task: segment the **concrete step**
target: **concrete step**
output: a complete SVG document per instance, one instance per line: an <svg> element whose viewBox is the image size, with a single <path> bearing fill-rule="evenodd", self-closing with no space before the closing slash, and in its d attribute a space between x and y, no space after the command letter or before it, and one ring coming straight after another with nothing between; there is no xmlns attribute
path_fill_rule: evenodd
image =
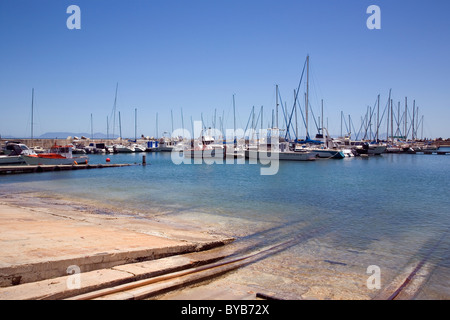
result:
<svg viewBox="0 0 450 320"><path fill-rule="evenodd" d="M64 299L94 291L140 280L154 277L212 263L221 259L228 255L229 251L225 248L217 248L208 251L189 253L148 261L121 265L103 269L75 274L3 288L0 288L0 300L39 300L43 299L52 300Z"/></svg>
<svg viewBox="0 0 450 320"><path fill-rule="evenodd" d="M67 276L70 270L78 270L83 274L96 270L109 269L116 266L139 262L210 249L233 241L233 239L223 237L214 237L201 233L182 229L174 233L161 236L148 234L158 230L167 231L166 227L142 220L133 220L117 217L106 218L102 216L96 220L96 215L83 214L77 211L72 212L46 209L41 207L36 208L20 207L0 203L0 287L6 287L44 280Z"/></svg>

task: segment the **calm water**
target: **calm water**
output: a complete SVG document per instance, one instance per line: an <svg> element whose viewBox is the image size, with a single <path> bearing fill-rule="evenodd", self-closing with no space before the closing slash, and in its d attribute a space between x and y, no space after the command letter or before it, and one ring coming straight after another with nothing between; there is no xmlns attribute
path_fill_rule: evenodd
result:
<svg viewBox="0 0 450 320"><path fill-rule="evenodd" d="M368 265L379 265L384 272L385 283L394 278L411 263L424 257L441 240L430 258L433 265L424 288L417 298L432 299L450 299L449 283L450 279L450 264L449 260L450 234L445 234L450 228L450 156L426 155L388 154L378 157L363 158L359 157L340 160L323 160L312 162L281 162L278 174L271 176L260 176L260 165L241 164L203 165L174 165L168 153L147 153L147 166L73 171L25 175L0 176L0 193L36 191L59 195L73 199L83 198L108 205L112 208L126 209L131 214L147 216L161 215L182 218L206 223L218 229L227 230L228 234L238 237L250 235L258 225L263 229L281 227L279 236L283 234L288 237L321 226L323 231L311 245L315 245L314 254L326 260L341 261L355 272L364 272ZM141 163L143 154L123 154L117 155L90 155L90 163L104 163L108 156L113 163ZM290 250L291 258L306 254L306 248ZM302 226L297 229L287 228L296 225ZM369 296L374 296L374 292L364 292Z"/></svg>

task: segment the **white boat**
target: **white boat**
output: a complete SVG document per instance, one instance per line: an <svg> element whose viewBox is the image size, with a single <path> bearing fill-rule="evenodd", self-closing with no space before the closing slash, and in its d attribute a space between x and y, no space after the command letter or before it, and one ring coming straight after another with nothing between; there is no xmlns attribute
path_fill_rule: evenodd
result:
<svg viewBox="0 0 450 320"><path fill-rule="evenodd" d="M35 155L36 153L35 151L28 147L24 144L12 142L8 142L4 149L5 155L0 155L0 165L19 165L26 164L24 159L21 155Z"/></svg>
<svg viewBox="0 0 450 320"><path fill-rule="evenodd" d="M345 154L339 146L333 139L329 137L329 135L324 136L323 134L316 134L315 140L308 140L300 144L295 144L295 150L297 151L302 150L306 150L315 153L317 158L326 159L341 159L345 158Z"/></svg>
<svg viewBox="0 0 450 320"><path fill-rule="evenodd" d="M297 152L302 151L307 151L314 154L316 158L323 159L341 159L345 158L345 153L340 149L334 149L323 147L317 147L309 145L301 145L297 144L295 147L295 151Z"/></svg>
<svg viewBox="0 0 450 320"><path fill-rule="evenodd" d="M245 156L245 149L243 145L233 145L229 146L226 146L226 157L229 158L244 158Z"/></svg>
<svg viewBox="0 0 450 320"><path fill-rule="evenodd" d="M129 147L121 144L116 144L113 146L114 152L115 153L130 153L134 152L134 148Z"/></svg>
<svg viewBox="0 0 450 320"><path fill-rule="evenodd" d="M340 150L343 152L343 153L345 157L355 157L355 154L352 149L348 148L344 148Z"/></svg>
<svg viewBox="0 0 450 320"><path fill-rule="evenodd" d="M18 165L25 164L25 162L23 158L19 155L0 155L0 165Z"/></svg>
<svg viewBox="0 0 450 320"><path fill-rule="evenodd" d="M269 160L292 161L312 161L316 160L315 154L311 152L297 152L293 151L275 152L260 151L250 150L246 150L245 153L246 158L250 159L261 160Z"/></svg>
<svg viewBox="0 0 450 320"><path fill-rule="evenodd" d="M35 153L44 153L45 151L45 149L40 146L36 146L31 148Z"/></svg>
<svg viewBox="0 0 450 320"><path fill-rule="evenodd" d="M271 160L292 161L311 161L316 160L316 154L307 150L300 150L294 151L290 150L286 143L280 143L278 150L271 150L272 146L267 147L263 145L258 148L254 146L250 146L245 152L245 157L249 159L262 160Z"/></svg>
<svg viewBox="0 0 450 320"><path fill-rule="evenodd" d="M175 146L175 144L172 140L168 139L161 139L159 142L157 147L153 149L153 151L158 152L172 152Z"/></svg>
<svg viewBox="0 0 450 320"><path fill-rule="evenodd" d="M69 145L65 146L60 146L54 145L50 150L50 152L31 155L22 155L23 158L28 165L62 165L83 164L87 164L89 159L87 156L73 157L72 150L72 146Z"/></svg>
<svg viewBox="0 0 450 320"><path fill-rule="evenodd" d="M188 158L194 158L198 159L207 158L225 158L226 152L225 154L225 149L222 145L218 144L214 144L214 139L209 139L209 137L204 137L201 142L197 140L194 143L194 147L183 151L183 155Z"/></svg>
<svg viewBox="0 0 450 320"><path fill-rule="evenodd" d="M319 148L309 147L311 148L306 149L312 153L314 153L317 158L328 159L341 159L345 158L345 153L341 150L325 148Z"/></svg>
<svg viewBox="0 0 450 320"><path fill-rule="evenodd" d="M105 145L105 143L97 143L91 142L88 146L83 149L81 148L74 148L73 151L74 154L82 154L84 150L84 153L101 154L105 153L107 152L107 148Z"/></svg>
<svg viewBox="0 0 450 320"><path fill-rule="evenodd" d="M380 155L386 151L387 146L382 144L375 144L363 143L363 144L356 146L355 151L360 155Z"/></svg>
<svg viewBox="0 0 450 320"><path fill-rule="evenodd" d="M146 151L146 147L143 146L138 144L134 144L130 147L135 151L133 152L144 152Z"/></svg>

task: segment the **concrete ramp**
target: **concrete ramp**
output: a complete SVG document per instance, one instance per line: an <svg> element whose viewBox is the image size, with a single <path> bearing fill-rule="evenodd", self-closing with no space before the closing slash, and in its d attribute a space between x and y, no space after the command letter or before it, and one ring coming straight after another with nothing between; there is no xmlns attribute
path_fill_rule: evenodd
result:
<svg viewBox="0 0 450 320"><path fill-rule="evenodd" d="M0 287L6 287L66 276L78 271L83 273L166 257L200 251L220 246L234 240L229 238L219 238L188 230L184 233L179 230L177 237L172 238L156 236L151 234L151 224L141 223L141 230L149 230L148 234L120 227L120 219L109 225L105 223L99 224L98 220L90 221L81 215L75 218L73 214L57 214L53 211L14 206L4 203L0 203Z"/></svg>

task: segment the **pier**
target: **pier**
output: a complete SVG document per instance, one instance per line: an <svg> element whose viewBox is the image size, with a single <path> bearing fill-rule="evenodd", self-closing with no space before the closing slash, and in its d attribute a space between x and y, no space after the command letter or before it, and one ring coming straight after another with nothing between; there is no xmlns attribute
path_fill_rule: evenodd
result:
<svg viewBox="0 0 450 320"><path fill-rule="evenodd" d="M118 167L124 167L133 165L131 164L76 164L78 165L72 164L74 165L28 165L6 166L0 166L0 175L12 174L35 173L47 172L62 171L73 170L92 169L96 169Z"/></svg>

